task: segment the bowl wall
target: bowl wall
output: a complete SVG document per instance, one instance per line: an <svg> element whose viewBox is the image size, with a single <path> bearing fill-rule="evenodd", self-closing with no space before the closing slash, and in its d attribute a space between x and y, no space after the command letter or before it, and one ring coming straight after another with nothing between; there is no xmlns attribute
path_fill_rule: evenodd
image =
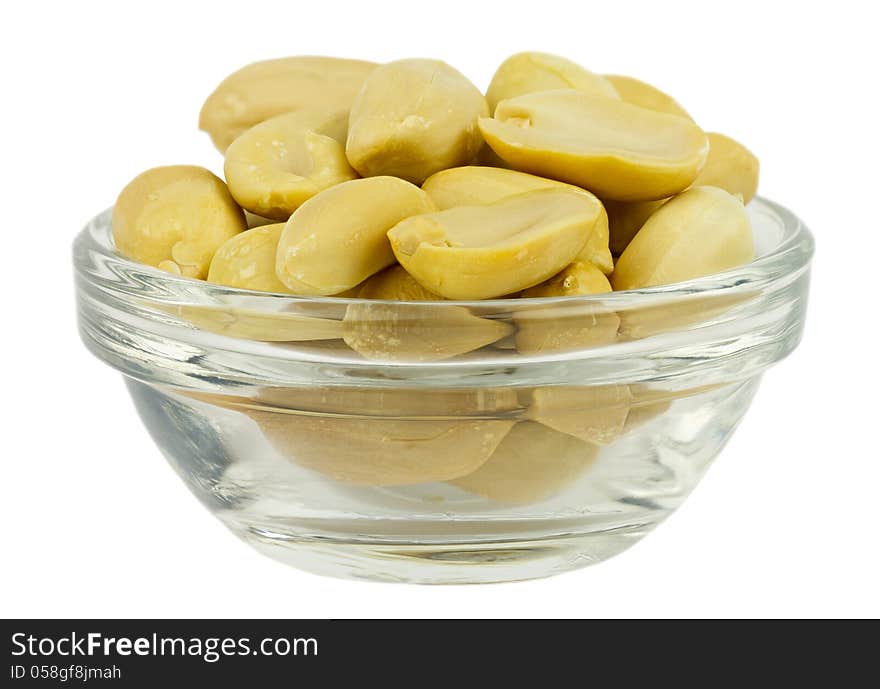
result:
<svg viewBox="0 0 880 689"><path fill-rule="evenodd" d="M683 501L727 440L749 404L760 379L702 389L673 390L646 386L635 390L559 388L457 390L425 403L421 392L382 393L366 390L277 390L250 398L198 394L127 380L139 412L156 443L196 496L236 534L264 553L307 570L330 575L377 580L428 583L496 582L545 576L601 561L627 548L652 529ZM536 398L543 401L538 414L533 413Z"/></svg>

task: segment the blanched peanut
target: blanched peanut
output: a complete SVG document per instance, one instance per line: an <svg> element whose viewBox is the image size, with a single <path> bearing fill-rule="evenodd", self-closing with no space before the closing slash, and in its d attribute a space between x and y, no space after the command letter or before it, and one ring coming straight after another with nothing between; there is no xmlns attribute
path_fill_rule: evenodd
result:
<svg viewBox="0 0 880 689"><path fill-rule="evenodd" d="M669 199L665 198L660 200L630 202L620 201L605 201L604 203L609 219L609 246L613 255L618 256L624 251L632 239L650 216Z"/></svg>
<svg viewBox="0 0 880 689"><path fill-rule="evenodd" d="M373 276L363 283L358 292L357 298L375 300L408 301L443 301L443 297L433 293L423 287L399 265L394 265Z"/></svg>
<svg viewBox="0 0 880 689"><path fill-rule="evenodd" d="M496 70L486 94L486 98L492 114L500 101L528 93L558 89L577 89L595 95L615 99L621 98L609 80L600 75L593 73L565 58L547 53L535 52L522 52L507 58Z"/></svg>
<svg viewBox="0 0 880 689"><path fill-rule="evenodd" d="M721 188L732 194L742 196L745 204L749 203L757 191L759 174L759 161L745 146L722 134L711 132L706 134L710 145L708 157L704 166L691 186L713 186ZM652 213L662 206L666 199L642 202L606 202L606 207L609 217L611 250L616 256L621 253Z"/></svg>
<svg viewBox="0 0 880 689"><path fill-rule="evenodd" d="M507 169L473 165L446 169L432 175L422 184L422 189L427 192L440 210L461 206L491 204L521 193L542 189L562 189L578 193L588 193L579 187L547 178Z"/></svg>
<svg viewBox="0 0 880 689"><path fill-rule="evenodd" d="M414 305L370 303L353 303L348 306L344 321L344 340L353 349L369 359L385 360L435 361L453 357L482 347L509 335L513 329L508 323L477 317L468 308L450 305ZM442 297L425 289L400 266L393 266L367 280L358 296L363 299L403 301L440 301Z"/></svg>
<svg viewBox="0 0 880 689"><path fill-rule="evenodd" d="M606 79L612 84L623 101L644 108L656 111L679 116L693 120L687 111L674 99L664 92L649 84L629 76L613 75L605 75Z"/></svg>
<svg viewBox="0 0 880 689"><path fill-rule="evenodd" d="M290 292L287 288L276 276L275 269L277 245L285 224L277 223L247 230L233 237L220 246L212 259L207 278L208 282L246 289L274 292Z"/></svg>
<svg viewBox="0 0 880 689"><path fill-rule="evenodd" d="M357 298L364 283L361 283L349 289L343 291L332 296L339 298Z"/></svg>
<svg viewBox="0 0 880 689"><path fill-rule="evenodd" d="M568 351L604 345L616 340L620 320L615 313L599 306L576 303L558 303L518 308L513 317L518 329L515 336L516 349L522 354L533 354ZM589 262L576 261L548 281L524 291L520 298L565 297L611 292L611 286L604 274L595 266Z"/></svg>
<svg viewBox="0 0 880 689"><path fill-rule="evenodd" d="M661 400L654 402L647 402L634 405L629 409L626 421L621 431L621 435L625 435L643 425L664 414L671 406L672 400Z"/></svg>
<svg viewBox="0 0 880 689"><path fill-rule="evenodd" d="M485 206L463 206L408 219L396 225L388 234L395 255L403 267L424 287L449 299L481 299L503 296L534 285L554 275L571 262L582 249L601 214L601 202L589 195L554 189L545 189L519 194Z"/></svg>
<svg viewBox="0 0 880 689"><path fill-rule="evenodd" d="M523 291L520 298L562 297L612 292L612 288L608 280L599 268L589 262L577 261L569 265L562 271L547 281Z"/></svg>
<svg viewBox="0 0 880 689"><path fill-rule="evenodd" d="M694 187L669 200L649 218L620 257L611 279L615 290L626 290L673 283L717 273L750 261L754 256L753 238L749 219L740 199L717 187Z"/></svg>
<svg viewBox="0 0 880 689"><path fill-rule="evenodd" d="M210 332L236 338L267 342L297 342L342 339L343 327L341 321L285 312L269 313L246 308L205 306L181 306L175 308L174 313L195 326Z"/></svg>
<svg viewBox="0 0 880 689"><path fill-rule="evenodd" d="M273 218L266 218L253 213L245 209L244 210L245 217L248 229L249 229L277 223Z"/></svg>
<svg viewBox="0 0 880 689"><path fill-rule="evenodd" d="M667 332L677 331L690 327L715 321L735 307L746 303L756 298L761 293L755 289L729 294L692 295L677 297L661 303L653 303L647 306L633 306L619 312L620 326L618 335L620 340L636 340Z"/></svg>
<svg viewBox="0 0 880 689"><path fill-rule="evenodd" d="M720 133L711 132L707 134L710 145L709 154L706 163L692 186L713 186L723 189L731 194L741 196L745 204L749 203L756 195L759 178L759 162L756 156L742 144L731 138Z"/></svg>
<svg viewBox="0 0 880 689"><path fill-rule="evenodd" d="M509 165L494 152L485 142L480 149L473 163L480 166L487 166L508 169Z"/></svg>
<svg viewBox="0 0 880 689"><path fill-rule="evenodd" d="M345 156L344 144L347 131L347 111L328 112L303 110L274 117L256 125L239 136L227 149L224 170L230 192L241 206L260 216L286 221L296 208L323 189L358 177Z"/></svg>
<svg viewBox="0 0 880 689"><path fill-rule="evenodd" d="M489 114L486 102L479 90L458 71L440 60L408 59L381 65L370 76L352 105L346 153L353 167L363 176L394 175L418 184L438 170L463 165L473 160L483 143L477 125L478 118Z"/></svg>
<svg viewBox="0 0 880 689"><path fill-rule="evenodd" d="M609 385L605 386L558 386L537 388L527 391L524 401L528 406L526 417L559 431L592 443L609 444L621 434L633 398L628 385Z"/></svg>
<svg viewBox="0 0 880 689"><path fill-rule="evenodd" d="M520 193L541 189L561 189L590 194L579 187L518 171L485 166L464 166L441 171L428 178L422 186L441 210L458 206L490 204ZM604 272L610 274L614 267L609 247L608 220L604 210L578 257L594 264Z"/></svg>
<svg viewBox="0 0 880 689"><path fill-rule="evenodd" d="M395 262L386 233L396 224L406 218L435 210L434 204L425 192L406 181L392 177L374 177L345 182L325 190L304 203L289 219L280 237L276 260L276 275L294 293L305 295L334 295L354 287L371 275Z"/></svg>
<svg viewBox="0 0 880 689"><path fill-rule="evenodd" d="M454 485L492 500L504 503L523 504L541 501L557 493L581 477L592 465L598 452L597 446L534 422L524 422L516 424L498 446L490 458L473 473L451 481Z"/></svg>
<svg viewBox="0 0 880 689"><path fill-rule="evenodd" d="M306 387L260 387L249 397L208 393L189 393L199 399L231 409L270 412L276 415L298 413L314 414L318 413L361 416L368 412L371 418L399 419L403 417L429 419L439 417L516 418L523 412L518 395L513 388L433 388L428 396L423 388L324 386L310 385Z"/></svg>
<svg viewBox="0 0 880 689"><path fill-rule="evenodd" d="M221 153L243 132L262 121L283 113L301 110L347 111L366 78L377 65L365 61L324 57L303 56L269 60L250 64L227 77L206 100L200 112L199 128L208 133Z"/></svg>
<svg viewBox="0 0 880 689"><path fill-rule="evenodd" d="M274 448L288 460L344 483L373 486L405 485L454 479L472 473L488 459L515 422L506 420L442 420L367 418L350 418L251 411L249 415L259 426Z"/></svg>
<svg viewBox="0 0 880 689"><path fill-rule="evenodd" d="M695 124L681 117L660 113L619 101L569 89L527 94L499 103L492 118L480 118L479 125L487 143L514 168L576 184L606 199L635 201L663 198L684 189L695 179L709 151L706 136Z"/></svg>
<svg viewBox="0 0 880 689"><path fill-rule="evenodd" d="M176 274L202 279L206 277L212 257L220 245L246 228L244 215L221 180L204 168L193 166L170 166L150 169L139 175L122 190L112 211L112 231L116 248L123 254L135 260Z"/></svg>
<svg viewBox="0 0 880 689"><path fill-rule="evenodd" d="M679 103L663 91L632 77L595 74L566 58L534 51L514 54L499 66L484 97L466 77L443 61L411 58L385 64L320 57L294 57L251 64L226 78L203 104L199 124L225 153L226 184L202 167L174 166L146 171L123 190L113 212L113 235L120 253L158 268L237 289L341 298L313 301L250 297L280 311L258 309L216 287L216 304L169 305L169 312L214 333L271 342L342 339L326 348L377 361L434 362L466 355L474 363L492 347L531 357L604 346L702 323L716 324L738 315L737 305L754 297L740 286L729 294L636 301L602 295L612 290L632 290L705 276L745 263L755 256L749 220L743 207L756 193L760 165L751 151L725 135L704 133ZM528 402L536 420L592 443L619 434L619 401L588 401L593 391L538 391ZM571 415L554 400L581 401L587 394L587 421L555 421ZM502 315L478 304L448 304L444 300L510 299Z"/></svg>
<svg viewBox="0 0 880 689"><path fill-rule="evenodd" d="M642 384L632 384L630 388L633 399L623 430L623 435L643 425L664 414L672 405L677 400L712 392L725 386L718 384L710 384L692 388L680 389L664 389Z"/></svg>
<svg viewBox="0 0 880 689"><path fill-rule="evenodd" d="M612 274L614 266L613 259L610 249L610 230L608 214L602 204L599 217L584 247L575 258L576 261L583 261L591 263L604 274Z"/></svg>

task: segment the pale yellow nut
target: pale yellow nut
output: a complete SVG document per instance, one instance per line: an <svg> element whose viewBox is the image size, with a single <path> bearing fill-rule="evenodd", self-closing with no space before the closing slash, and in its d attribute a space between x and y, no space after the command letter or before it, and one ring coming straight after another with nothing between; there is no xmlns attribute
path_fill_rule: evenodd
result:
<svg viewBox="0 0 880 689"><path fill-rule="evenodd" d="M357 295L358 299L400 301L443 301L443 297L427 290L413 278L400 265L394 265L371 277L363 283Z"/></svg>
<svg viewBox="0 0 880 689"><path fill-rule="evenodd" d="M120 193L112 212L112 231L116 248L124 255L137 261L183 276L204 279L215 251L227 240L246 229L246 222L242 211L236 204L223 181L204 168L193 166L168 166L150 169L136 177Z"/></svg>
<svg viewBox="0 0 880 689"><path fill-rule="evenodd" d="M441 171L426 179L422 186L441 210L464 205L483 205L496 202L520 193L541 189L560 189L589 194L579 187L547 178L507 169L485 166L464 166ZM608 218L603 209L601 215L578 258L594 263L604 272L610 274L613 269L613 260L609 249Z"/></svg>
<svg viewBox="0 0 880 689"><path fill-rule="evenodd" d="M709 153L705 164L691 186L713 186L721 188L732 194L741 196L746 204L750 202L757 190L759 175L759 161L746 147L731 138L719 133L709 132L707 136L710 146ZM643 202L606 202L606 209L609 215L611 251L616 255L620 255L651 214L659 208L667 199Z"/></svg>
<svg viewBox="0 0 880 689"><path fill-rule="evenodd" d="M309 316L301 314L281 312L271 313L244 308L216 306L181 306L175 308L173 312L186 321L204 330L229 337L266 342L295 342L342 339L343 331L342 321Z"/></svg>
<svg viewBox="0 0 880 689"><path fill-rule="evenodd" d="M438 170L466 164L472 161L483 144L477 125L478 118L488 115L488 108L481 92L458 71L441 61L421 59L406 59L379 66L367 80L351 108L346 154L353 167L363 176L394 175L418 184Z"/></svg>
<svg viewBox="0 0 880 689"><path fill-rule="evenodd" d="M706 295L689 295L681 297L677 296L661 303L653 303L649 306L633 306L619 311L620 325L618 336L620 340L634 340L711 323L720 319L736 318L731 311L734 307L746 304L758 297L760 293L754 289L741 292Z"/></svg>
<svg viewBox="0 0 880 689"><path fill-rule="evenodd" d="M231 409L245 412L254 411L271 412L276 415L297 413L354 416L394 419L409 418L460 417L482 418L499 417L517 418L523 411L518 395L513 388L434 388L427 396L423 388L325 386L310 386L301 388L269 387L259 388L247 397L209 393L188 392L190 396Z"/></svg>
<svg viewBox="0 0 880 689"><path fill-rule="evenodd" d="M747 263L754 258L753 236L748 216L740 199L717 187L694 187L669 200L650 217L632 240L618 260L611 281L615 290L627 290L674 283L717 273Z"/></svg>
<svg viewBox="0 0 880 689"><path fill-rule="evenodd" d="M722 386L714 384L678 390L664 389L644 384L634 384L629 386L633 399L622 433L626 434L666 413L676 400L715 390Z"/></svg>
<svg viewBox="0 0 880 689"><path fill-rule="evenodd" d="M478 317L465 307L450 305L416 305L373 303L353 303L347 307L344 323L344 340L353 349L365 357L374 360L435 361L451 358L483 347L509 335L513 329L511 325L497 320ZM367 280L358 295L360 299L405 301L440 301L442 297L425 289L400 266L393 266Z"/></svg>
<svg viewBox="0 0 880 689"><path fill-rule="evenodd" d="M593 73L565 58L551 54L539 52L522 52L514 55L506 59L495 72L486 95L491 113L495 110L498 103L504 100L532 92L560 89L577 89L595 95L613 99L620 98L613 84L603 76Z"/></svg>
<svg viewBox="0 0 880 689"><path fill-rule="evenodd" d="M609 246L613 255L618 256L624 251L634 236L652 214L668 200L664 198L659 200L630 202L620 201L604 201L609 220Z"/></svg>
<svg viewBox="0 0 880 689"><path fill-rule="evenodd" d="M622 432L633 398L628 385L609 385L605 386L547 386L525 391L523 402L529 407L525 417L534 420L558 431L591 443L606 444L613 442Z"/></svg>
<svg viewBox="0 0 880 689"><path fill-rule="evenodd" d="M629 410L623 427L621 431L621 435L625 435L636 429L661 416L668 411L672 404L672 400L661 400L654 402L647 402L632 406Z"/></svg>
<svg viewBox="0 0 880 689"><path fill-rule="evenodd" d="M513 334L499 340L491 345L492 348L504 351L511 351L516 350L515 336Z"/></svg>
<svg viewBox="0 0 880 689"><path fill-rule="evenodd" d="M370 486L391 486L450 480L473 472L489 458L515 422L507 420L443 420L367 418L339 418L331 416L288 414L256 411L249 413L278 453L288 460L342 483Z"/></svg>
<svg viewBox="0 0 880 689"><path fill-rule="evenodd" d="M388 234L395 255L402 266L426 289L450 299L482 299L504 296L539 283L555 274L571 262L583 248L601 213L601 203L590 195L555 189L543 189L515 195L488 205L458 207L407 219L396 225Z"/></svg>
<svg viewBox="0 0 880 689"><path fill-rule="evenodd" d="M435 210L434 204L425 192L406 181L393 177L374 177L345 182L321 192L304 203L290 218L281 234L276 259L276 274L289 290L300 295L335 295L350 289L395 261L387 235L388 230L404 219Z"/></svg>
<svg viewBox="0 0 880 689"><path fill-rule="evenodd" d="M256 422L272 446L285 459L344 483L373 486L414 484L452 479L472 472L488 458L515 422L512 418L522 412L516 393L509 388L435 389L428 395L421 389L310 386L306 388L259 388L252 397L189 392L185 394L204 402L243 413ZM453 417L446 420L425 417Z"/></svg>
<svg viewBox="0 0 880 689"><path fill-rule="evenodd" d="M330 296L347 299L350 298L357 298L363 283L351 288Z"/></svg>
<svg viewBox="0 0 880 689"><path fill-rule="evenodd" d="M710 384L697 387L681 389L665 389L645 384L634 384L629 387L634 398L623 429L623 434L628 433L662 415L669 410L673 403L677 400L712 392L723 388L727 384ZM733 386L739 385L734 382Z"/></svg>
<svg viewBox="0 0 880 689"><path fill-rule="evenodd" d="M252 213L245 208L244 211L248 229L252 229L258 227L277 223L275 219L267 218Z"/></svg>
<svg viewBox="0 0 880 689"><path fill-rule="evenodd" d="M475 165L496 167L497 168L509 168L509 165L494 152L485 142L480 149L473 163Z"/></svg>
<svg viewBox="0 0 880 689"><path fill-rule="evenodd" d="M731 194L741 196L746 205L754 198L757 191L759 179L759 162L756 156L742 144L721 133L711 132L707 134L710 145L709 154L706 163L692 186L713 186L723 189Z"/></svg>
<svg viewBox="0 0 880 689"><path fill-rule="evenodd" d="M422 185L422 189L427 192L440 210L461 206L491 204L521 193L542 189L561 189L582 193L589 193L576 186L543 177L517 171L487 166L469 165L442 170L429 177Z"/></svg>
<svg viewBox="0 0 880 689"><path fill-rule="evenodd" d="M277 223L247 230L231 238L218 248L211 262L207 278L208 282L244 289L272 292L289 292L288 288L276 277L275 268L277 245L285 224Z"/></svg>
<svg viewBox="0 0 880 689"><path fill-rule="evenodd" d="M607 278L599 268L590 263L582 261L575 261L550 279L540 284L525 290L521 293L520 298L567 297L611 292L612 288Z"/></svg>
<svg viewBox="0 0 880 689"><path fill-rule="evenodd" d="M610 232L609 217L603 204L598 218L592 232L583 248L574 260L590 263L596 267L604 274L609 275L613 272L614 266L613 258L610 249Z"/></svg>
<svg viewBox="0 0 880 689"><path fill-rule="evenodd" d="M541 501L558 493L576 481L590 469L598 453L598 446L533 422L521 422L516 425L501 442L490 458L474 472L450 482L458 487L497 502L515 504L526 504Z"/></svg>
<svg viewBox="0 0 880 689"><path fill-rule="evenodd" d="M302 56L269 60L250 64L228 76L204 102L199 117L199 128L210 135L216 147L222 152L244 131L265 120L283 113L304 110L347 111L366 78L377 65L371 62L327 57Z"/></svg>
<svg viewBox="0 0 880 689"><path fill-rule="evenodd" d="M533 93L502 101L496 108L494 118L481 118L479 124L486 141L498 155L516 169L576 184L604 199L635 201L657 199L679 192L691 184L704 164L708 150L708 142L702 130L689 120L576 90L568 89Z"/></svg>
<svg viewBox="0 0 880 689"><path fill-rule="evenodd" d="M516 310L513 317L518 329L515 336L516 349L522 354L534 354L569 351L605 345L616 340L620 321L616 313L598 305L575 302L561 302L548 305L525 306ZM548 281L524 291L520 298L570 297L611 292L611 286L604 274L595 265L577 260Z"/></svg>
<svg viewBox="0 0 880 689"><path fill-rule="evenodd" d="M633 77L618 75L604 75L606 79L612 84L623 101L641 107L656 111L679 116L693 120L689 113L673 98L659 89Z"/></svg>
<svg viewBox="0 0 880 689"><path fill-rule="evenodd" d="M257 215L278 220L287 220L294 210L311 197L326 188L359 177L347 161L344 148L348 117L347 111L328 112L303 110L273 117L256 125L242 134L227 148L224 169L230 192L241 206Z"/></svg>

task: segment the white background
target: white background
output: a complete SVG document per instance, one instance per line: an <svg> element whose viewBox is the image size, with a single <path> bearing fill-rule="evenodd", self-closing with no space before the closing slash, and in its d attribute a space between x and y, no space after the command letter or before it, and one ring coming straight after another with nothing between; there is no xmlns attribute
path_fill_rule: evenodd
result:
<svg viewBox="0 0 880 689"><path fill-rule="evenodd" d="M3 372L0 616L300 616L333 617L394 616L880 616L880 452L878 446L877 302L880 282L878 41L871 3L667 2L273 2L239 2L4 3L0 12L0 188L4 205L0 244ZM595 71L634 74L675 94L705 128L728 133L746 143L762 160L761 192L795 210L815 232L818 244L806 337L797 352L768 373L751 410L722 456L684 506L644 542L604 564L551 579L518 584L440 588L346 582L301 573L262 557L231 535L186 491L143 430L117 374L90 356L77 340L69 244L86 219L112 203L119 189L140 170L160 164L196 163L221 171L222 161L196 123L201 102L224 75L251 61L292 54L326 54L382 60L431 55L451 62L484 88L500 60L525 48L563 53Z"/></svg>

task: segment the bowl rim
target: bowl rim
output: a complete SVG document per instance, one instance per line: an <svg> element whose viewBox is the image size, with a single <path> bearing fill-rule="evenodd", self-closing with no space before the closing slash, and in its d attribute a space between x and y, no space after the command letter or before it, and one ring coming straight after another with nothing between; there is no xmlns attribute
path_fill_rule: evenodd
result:
<svg viewBox="0 0 880 689"><path fill-rule="evenodd" d="M810 232L797 216L773 201L758 198L746 206L754 223L758 259L729 271L673 285L581 296L457 301L401 301L361 299L354 297L306 297L231 288L168 273L121 256L111 244L110 209L92 219L73 242L79 330L84 343L97 357L129 377L157 385L212 391L234 388L360 385L377 388L494 388L499 386L656 384L695 387L744 379L758 374L793 351L800 340L806 312L810 262L815 247ZM505 322L518 334L524 319L569 318L600 318L608 312L617 315L617 338L525 353L515 346L485 346L458 356L438 359L366 357L349 346L337 346L347 324L362 320L443 322L439 309L466 309L477 317ZM312 337L267 340L250 336L247 327L264 328L264 317L274 325L289 317L295 331L301 316L333 333L329 342ZM683 319L664 320L665 308L682 308ZM369 307L349 321L349 307Z"/></svg>
<svg viewBox="0 0 880 689"><path fill-rule="evenodd" d="M799 217L787 208L762 196L756 196L746 207L752 212L769 212L782 223L782 238L776 246L748 263L711 275L674 283L637 289L575 296L498 298L479 300L450 300L428 301L366 299L355 297L323 296L308 296L253 290L222 285L171 273L126 257L117 250L113 244L111 222L112 207L93 217L78 234L74 242L74 261L77 274L88 281L92 278L89 268L98 263L111 267L115 276L125 275L126 281L146 279L152 285L162 284L164 294L173 295L173 303L182 304L189 302L200 305L222 302L229 297L247 299L250 309L260 310L261 306L267 307L267 313L277 313L279 308L286 305L319 304L332 305L365 304L434 307L469 307L486 311L509 312L514 302L519 306L549 306L555 304L600 304L604 307L621 308L637 304L641 306L678 297L690 297L727 291L732 287L767 288L802 270L809 264L815 249L815 241L811 232ZM103 280L103 287L108 288L108 280Z"/></svg>

